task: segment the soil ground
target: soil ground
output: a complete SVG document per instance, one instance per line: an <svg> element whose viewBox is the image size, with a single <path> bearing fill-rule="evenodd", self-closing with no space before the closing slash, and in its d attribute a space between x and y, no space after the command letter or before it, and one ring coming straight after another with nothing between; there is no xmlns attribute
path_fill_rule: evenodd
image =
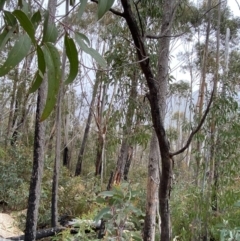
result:
<svg viewBox="0 0 240 241"><path fill-rule="evenodd" d="M5 238L21 235L24 233L17 227L17 221L9 214L4 213L0 213L0 241L2 237L3 238Z"/></svg>

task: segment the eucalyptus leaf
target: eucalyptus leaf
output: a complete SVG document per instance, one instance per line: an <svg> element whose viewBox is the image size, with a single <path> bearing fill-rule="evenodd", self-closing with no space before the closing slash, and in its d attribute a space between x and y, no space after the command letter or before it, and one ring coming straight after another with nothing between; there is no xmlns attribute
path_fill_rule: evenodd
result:
<svg viewBox="0 0 240 241"><path fill-rule="evenodd" d="M107 64L105 60L97 51L90 47L88 47L82 39L80 35L77 32L75 35L75 38L78 44L83 51L88 54L93 58L95 59L95 60L101 67L106 68Z"/></svg>
<svg viewBox="0 0 240 241"><path fill-rule="evenodd" d="M15 17L12 13L8 11L4 11L4 15L5 23L8 27L15 27L17 25L17 21Z"/></svg>
<svg viewBox="0 0 240 241"><path fill-rule="evenodd" d="M57 28L54 23L50 23L49 20L49 13L50 12L46 11L44 16L45 18L44 22L43 37L43 41L44 43L48 42L55 43L57 39L58 35L58 31Z"/></svg>
<svg viewBox="0 0 240 241"><path fill-rule="evenodd" d="M47 68L48 86L48 90L46 103L41 117L39 121L44 121L51 113L54 108L55 105L57 100L57 96L60 84L61 72L60 65L61 67L60 57L59 53L55 46L50 43L46 43L42 48Z"/></svg>
<svg viewBox="0 0 240 241"><path fill-rule="evenodd" d="M39 25L39 24L41 21L41 15L40 11L36 11L38 12L35 12L31 18L31 21L35 29L36 30Z"/></svg>
<svg viewBox="0 0 240 241"><path fill-rule="evenodd" d="M39 71L38 69L35 75L33 83L29 91L29 93L33 93L39 88L41 84L43 79L41 73L40 75Z"/></svg>
<svg viewBox="0 0 240 241"><path fill-rule="evenodd" d="M99 0L98 3L98 9L97 14L98 20L102 18L107 11L111 8L114 2L114 0Z"/></svg>
<svg viewBox="0 0 240 241"><path fill-rule="evenodd" d="M14 15L18 20L23 29L25 30L31 39L34 44L36 44L35 35L35 30L33 25L31 21L28 17L23 11L19 10L15 10L13 13Z"/></svg>
<svg viewBox="0 0 240 241"><path fill-rule="evenodd" d="M82 16L86 8L86 7L88 0L83 0L79 1L81 2L79 7L78 14L78 15L79 20Z"/></svg>
<svg viewBox="0 0 240 241"><path fill-rule="evenodd" d="M90 45L90 41L86 35L82 33L77 32L76 35L78 35L78 37L82 39L89 45Z"/></svg>
<svg viewBox="0 0 240 241"><path fill-rule="evenodd" d="M78 73L78 65L79 63L78 58L78 54L76 46L72 38L71 38L66 35L65 36L64 42L65 44L66 54L70 64L70 72L68 77L65 82L65 84L69 84L73 82L76 77Z"/></svg>
<svg viewBox="0 0 240 241"><path fill-rule="evenodd" d="M108 197L112 197L114 194L114 192L112 191L104 191L100 193L99 192L99 196Z"/></svg>
<svg viewBox="0 0 240 241"><path fill-rule="evenodd" d="M106 207L102 209L94 219L95 222L97 222L102 218L103 218L104 215L110 212L111 208L110 210L110 207Z"/></svg>
<svg viewBox="0 0 240 241"><path fill-rule="evenodd" d="M11 28L9 31L6 29L4 29L2 33L0 35L0 51L3 49L10 38L13 34L15 30L15 27Z"/></svg>
<svg viewBox="0 0 240 241"><path fill-rule="evenodd" d="M31 46L31 41L28 35L26 34L21 36L20 36L18 40L16 42L13 48L11 49L5 62L0 68L0 77L5 75L23 60L24 56L25 58L26 56L30 50Z"/></svg>
<svg viewBox="0 0 240 241"><path fill-rule="evenodd" d="M3 10L4 5L6 1L7 0L0 0L0 10Z"/></svg>
<svg viewBox="0 0 240 241"><path fill-rule="evenodd" d="M46 69L46 65L43 51L42 50L39 46L37 46L37 50L38 64L38 69L35 75L34 81L29 91L31 93L35 92L40 86L42 82L44 74Z"/></svg>

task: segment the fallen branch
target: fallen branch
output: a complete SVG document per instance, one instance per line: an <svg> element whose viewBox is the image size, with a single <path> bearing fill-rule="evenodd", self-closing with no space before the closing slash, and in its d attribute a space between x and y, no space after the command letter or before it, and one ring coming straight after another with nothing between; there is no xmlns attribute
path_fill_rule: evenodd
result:
<svg viewBox="0 0 240 241"><path fill-rule="evenodd" d="M36 234L36 240L40 240L40 239L56 235L56 234L65 230L67 229L64 227L57 227L55 228L51 228L42 230L38 230ZM5 240L13 240L11 241L15 240L17 241L24 240L25 236L26 235L19 235L21 236L10 237ZM76 232L74 229L73 231L76 233Z"/></svg>

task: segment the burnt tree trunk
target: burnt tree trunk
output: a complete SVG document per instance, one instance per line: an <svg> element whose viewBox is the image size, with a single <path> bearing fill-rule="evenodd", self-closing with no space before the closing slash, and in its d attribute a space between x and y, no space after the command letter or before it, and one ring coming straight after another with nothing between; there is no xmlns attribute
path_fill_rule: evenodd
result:
<svg viewBox="0 0 240 241"><path fill-rule="evenodd" d="M127 158L124 170L124 180L127 181L128 179L128 175L132 160L133 152L133 148L134 147L130 146L129 145Z"/></svg>
<svg viewBox="0 0 240 241"><path fill-rule="evenodd" d="M36 238L36 232L38 215L38 211L40 199L42 177L43 175L44 157L45 137L46 121L40 122L41 115L46 101L47 81L45 77L38 91L35 128L34 139L34 145L33 164L31 180L30 185L28 203L28 207L26 221L25 235L24 240L27 241L34 241ZM49 1L48 8L50 12L50 18L53 22L53 16L55 16L56 8L56 0L52 0L54 1Z"/></svg>
<svg viewBox="0 0 240 241"><path fill-rule="evenodd" d="M38 91L35 128L34 143L33 160L33 164L32 173L29 192L28 205L26 221L25 237L24 238L25 241L34 241L36 238L36 232L38 215L39 201L40 201L41 185L43 172L44 160L45 133L46 126L45 121L41 122L40 121L41 114L43 110L45 102L46 96L46 80L44 80L40 87Z"/></svg>

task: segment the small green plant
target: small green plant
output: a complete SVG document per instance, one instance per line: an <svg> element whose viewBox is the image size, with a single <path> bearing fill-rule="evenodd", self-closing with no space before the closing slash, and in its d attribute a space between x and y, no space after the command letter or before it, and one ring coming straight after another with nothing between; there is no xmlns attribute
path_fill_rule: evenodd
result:
<svg viewBox="0 0 240 241"><path fill-rule="evenodd" d="M140 231L141 223L143 219L144 215L141 209L137 207L138 199L140 191L132 189L129 183L124 183L118 186L114 186L111 191L105 191L100 193L98 199L97 197L97 202L106 205L98 214L95 218L96 223L101 219L105 221L105 225L106 233L105 240L117 240L121 241L126 240L142 240Z"/></svg>
<svg viewBox="0 0 240 241"><path fill-rule="evenodd" d="M219 228L220 234L220 241L240 241L240 227L236 227L232 229L231 229L227 220L223 220L223 224L221 225L220 226L220 230Z"/></svg>

